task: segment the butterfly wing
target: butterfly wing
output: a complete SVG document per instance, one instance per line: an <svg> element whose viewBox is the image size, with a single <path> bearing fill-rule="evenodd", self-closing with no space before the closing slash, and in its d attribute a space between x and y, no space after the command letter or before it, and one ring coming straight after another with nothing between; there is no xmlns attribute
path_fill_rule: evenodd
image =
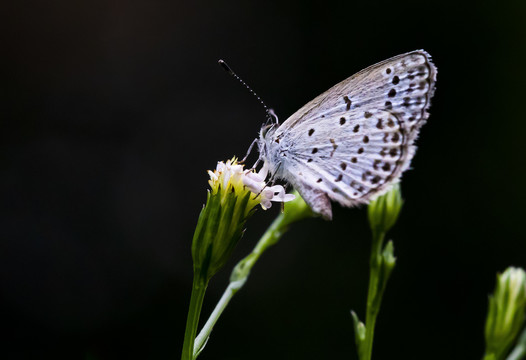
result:
<svg viewBox="0 0 526 360"><path fill-rule="evenodd" d="M366 202L372 197L386 191L409 165L415 151L414 143L420 128L426 121L436 79L436 68L425 51L420 50L394 57L365 69L336 85L304 106L289 118L264 141L271 152L283 155L279 159L270 157L264 158L276 172L276 175L288 181L295 187L314 210L328 218L332 215L329 198L347 207Z"/></svg>

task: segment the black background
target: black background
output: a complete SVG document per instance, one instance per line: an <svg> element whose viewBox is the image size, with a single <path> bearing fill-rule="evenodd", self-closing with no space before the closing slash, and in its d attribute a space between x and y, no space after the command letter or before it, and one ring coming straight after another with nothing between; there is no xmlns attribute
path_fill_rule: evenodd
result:
<svg viewBox="0 0 526 360"><path fill-rule="evenodd" d="M17 1L2 7L2 104L0 170L0 274L2 321L2 358L109 359L127 358L166 359L179 358L191 285L191 237L208 188L206 170L214 168L216 161L244 155L265 117L260 104L215 63L223 57L284 119L309 100L360 69L397 54L421 48L430 52L438 69L437 89L428 123L422 130L417 154L401 185L406 203L397 226L392 231L398 263L387 289L377 327L374 354L376 359L476 359L482 357L484 317L496 273L511 265L526 267L525 215L526 59L526 1L340 1L313 2L249 1L214 2L65 0L42 2ZM335 209L334 222L312 219L295 226L256 266L247 284L226 310L200 359L356 359L350 309L364 315L370 239L364 209ZM226 268L211 281L202 315L206 318L226 286L231 266L249 251L279 210L277 206L266 212L260 211L249 221L247 231Z"/></svg>

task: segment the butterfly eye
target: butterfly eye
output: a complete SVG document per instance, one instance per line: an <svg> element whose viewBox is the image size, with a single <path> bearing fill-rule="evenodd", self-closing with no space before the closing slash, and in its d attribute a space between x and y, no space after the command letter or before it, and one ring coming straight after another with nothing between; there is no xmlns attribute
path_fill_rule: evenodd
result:
<svg viewBox="0 0 526 360"><path fill-rule="evenodd" d="M261 135L262 137L266 137L266 136L271 128L273 128L274 125L266 125L261 128Z"/></svg>

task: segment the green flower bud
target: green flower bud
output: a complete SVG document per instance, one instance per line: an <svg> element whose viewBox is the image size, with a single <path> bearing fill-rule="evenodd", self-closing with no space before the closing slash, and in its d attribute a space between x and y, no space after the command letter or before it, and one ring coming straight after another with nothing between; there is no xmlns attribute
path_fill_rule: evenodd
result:
<svg viewBox="0 0 526 360"><path fill-rule="evenodd" d="M389 241L382 251L382 271L385 278L388 279L396 264L396 258L394 255L394 246L392 241Z"/></svg>
<svg viewBox="0 0 526 360"><path fill-rule="evenodd" d="M371 201L368 207L368 216L371 230L386 233L396 222L403 203L399 184L395 184L386 194L382 195Z"/></svg>
<svg viewBox="0 0 526 360"><path fill-rule="evenodd" d="M305 218L313 217L316 215L309 206L299 194L296 190L291 193L296 197L294 199L284 205L284 209L283 214L284 218L283 221L282 226L286 226Z"/></svg>
<svg viewBox="0 0 526 360"><path fill-rule="evenodd" d="M359 319L357 315L354 311L351 311L355 333L355 339L357 347L360 348L362 343L365 341L366 337L366 331L365 324L359 320Z"/></svg>
<svg viewBox="0 0 526 360"><path fill-rule="evenodd" d="M524 270L519 268L510 267L501 274L497 274L497 282L495 290L489 299L489 306L485 329L486 347L486 352L487 356L494 355L494 358L498 360L504 358L515 340L525 320L526 300L526 274Z"/></svg>

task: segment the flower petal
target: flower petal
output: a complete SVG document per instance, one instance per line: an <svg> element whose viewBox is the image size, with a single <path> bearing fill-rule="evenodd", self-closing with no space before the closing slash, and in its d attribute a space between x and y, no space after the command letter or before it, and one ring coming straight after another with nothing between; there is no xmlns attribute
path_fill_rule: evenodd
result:
<svg viewBox="0 0 526 360"><path fill-rule="evenodd" d="M246 176L244 176L243 179L243 184L249 188L251 192L256 193L254 194L259 194L263 188L264 187L264 183L257 181L250 177Z"/></svg>

